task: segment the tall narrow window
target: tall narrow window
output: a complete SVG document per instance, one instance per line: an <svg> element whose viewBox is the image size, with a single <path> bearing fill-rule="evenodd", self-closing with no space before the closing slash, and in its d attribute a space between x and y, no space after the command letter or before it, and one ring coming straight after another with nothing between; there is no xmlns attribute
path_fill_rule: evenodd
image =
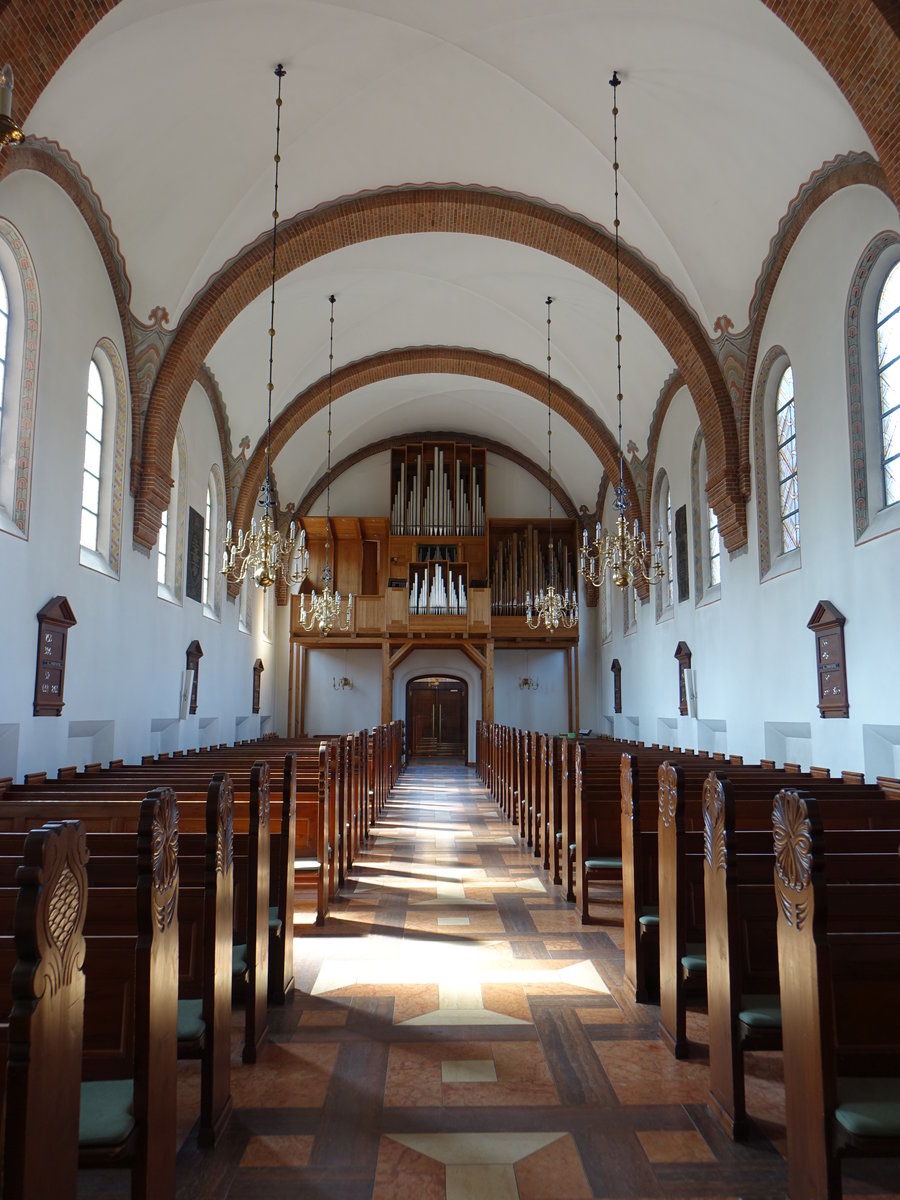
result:
<svg viewBox="0 0 900 1200"><path fill-rule="evenodd" d="M102 379L96 363L92 358L89 368L83 478L81 525L81 547L97 552L99 523L101 466L102 461L105 399Z"/></svg>
<svg viewBox="0 0 900 1200"><path fill-rule="evenodd" d="M202 599L203 605L210 605L212 598L210 592L210 553L211 531L213 507L211 489L209 484L207 488L205 515L203 550Z"/></svg>
<svg viewBox="0 0 900 1200"><path fill-rule="evenodd" d="M164 510L162 514L158 542L157 580L159 585L165 585L167 581L167 572L168 510Z"/></svg>
<svg viewBox="0 0 900 1200"><path fill-rule="evenodd" d="M3 408L6 370L9 314L9 298L5 280L0 270L0 439L2 439L3 415Z"/></svg>
<svg viewBox="0 0 900 1200"><path fill-rule="evenodd" d="M798 549L800 544L799 507L793 370L789 365L783 373L779 384L776 401L777 454L780 507L781 537L781 552L785 553Z"/></svg>
<svg viewBox="0 0 900 1200"><path fill-rule="evenodd" d="M672 608L674 603L673 552L673 531L671 497L668 485L665 487L665 505L663 519L664 540L666 557L666 606Z"/></svg>
<svg viewBox="0 0 900 1200"><path fill-rule="evenodd" d="M720 573L720 542L718 520L717 515L712 507L708 507L707 511L708 523L708 537L707 541L708 559L708 578L710 588L718 586L721 580Z"/></svg>
<svg viewBox="0 0 900 1200"><path fill-rule="evenodd" d="M876 325L881 425L881 464L884 504L888 506L900 500L900 263L893 267L884 283L879 300Z"/></svg>

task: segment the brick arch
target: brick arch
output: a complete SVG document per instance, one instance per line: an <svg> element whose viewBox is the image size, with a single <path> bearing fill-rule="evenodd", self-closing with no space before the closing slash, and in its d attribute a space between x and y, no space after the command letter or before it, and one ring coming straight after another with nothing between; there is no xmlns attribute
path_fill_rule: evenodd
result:
<svg viewBox="0 0 900 1200"><path fill-rule="evenodd" d="M329 473L325 473L309 488L295 507L294 515L300 517L308 515L311 507L327 488L348 470L371 457L389 450L401 440L407 443L433 441L477 444L496 456L506 459L529 473L543 485L547 484L547 469L507 444L477 435L455 431L432 431L405 432L401 437L389 437L363 447L339 461ZM554 476L551 482L552 495L568 518L577 519L579 514L570 496Z"/></svg>
<svg viewBox="0 0 900 1200"><path fill-rule="evenodd" d="M749 500L752 488L751 461L752 456L751 433L755 375L760 343L769 306L781 273L791 250L805 225L820 206L837 192L846 187L860 185L874 187L888 194L887 178L881 166L866 155L847 159L834 165L828 163L802 187L781 220L757 282L751 307L751 334L747 355L739 416L739 430L742 496Z"/></svg>
<svg viewBox="0 0 900 1200"><path fill-rule="evenodd" d="M118 240L100 200L78 164L58 144L41 139L28 138L11 153L0 157L0 169L5 175L20 170L30 170L44 175L53 181L73 203L92 235L107 273L119 318L124 344L131 403L132 455L137 451L140 427L140 397L130 304L131 288Z"/></svg>
<svg viewBox="0 0 900 1200"><path fill-rule="evenodd" d="M279 275L284 275L329 252L378 237L419 232L449 232L492 237L536 248L575 266L610 288L615 282L614 242L605 231L555 207L494 189L437 185L386 189L336 201L282 223L279 238ZM167 502L168 464L181 406L203 359L239 312L271 284L270 242L263 236L219 271L183 315L155 382L144 427L141 489L135 503L134 544L150 548L156 539L161 513ZM624 299L651 327L676 362L694 399L709 449L712 502L717 510L726 545L733 550L746 541L746 514L738 483L738 445L736 424L726 384L703 328L681 297L634 250L621 253L621 290Z"/></svg>
<svg viewBox="0 0 900 1200"><path fill-rule="evenodd" d="M460 347L423 346L395 349L377 354L344 366L333 373L332 396L336 400L372 383L405 376L432 374L458 375L487 380L507 386L544 404L547 398L547 379L545 374L528 365L490 352ZM588 405L567 388L553 380L551 387L551 406L589 445L608 473L613 470L618 477L618 453L616 444L606 426ZM297 396L272 422L271 451L273 461L290 440L314 414L327 407L329 382L327 374ZM264 446L259 442L249 460L234 510L235 528L248 528L265 472ZM629 502L629 520L640 520L640 506L631 474L627 469L625 478Z"/></svg>

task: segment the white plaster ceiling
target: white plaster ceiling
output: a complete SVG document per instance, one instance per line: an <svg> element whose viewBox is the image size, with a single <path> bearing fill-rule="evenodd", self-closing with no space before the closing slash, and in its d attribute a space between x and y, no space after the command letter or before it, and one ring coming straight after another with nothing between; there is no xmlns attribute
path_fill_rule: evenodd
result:
<svg viewBox="0 0 900 1200"><path fill-rule="evenodd" d="M497 187L542 199L612 228L611 69L620 70L621 235L673 282L709 333L721 313L743 328L757 276L779 220L802 184L825 160L872 147L848 105L817 60L758 0L278 0L122 0L79 45L40 95L25 130L58 141L80 165L103 202L125 259L136 317L162 304L174 323L211 275L270 226L276 61L285 63L280 209L283 218L356 192L409 183L450 182ZM365 243L315 261L279 284L275 409L325 372L328 292L339 295L336 366L397 345L462 344L520 359L544 370L543 296L554 293L554 374L592 406L615 433L610 295L593 280L534 250L492 240L451 235L417 235ZM235 444L246 431L256 441L264 418L268 315L262 298L235 321L208 358L223 392ZM645 452L650 415L673 364L653 333L625 310L626 434ZM536 450L521 397L481 383L483 402L468 413L474 435L502 413L513 445L533 456ZM355 419L372 440L393 433L392 396L413 403L405 387L373 389ZM277 465L281 497L305 492L311 455L291 447ZM599 472L589 449L573 449L572 498L592 504ZM471 401L459 380L442 393L453 404ZM437 425L458 424L437 404ZM428 380L418 381L417 395L434 397Z"/></svg>

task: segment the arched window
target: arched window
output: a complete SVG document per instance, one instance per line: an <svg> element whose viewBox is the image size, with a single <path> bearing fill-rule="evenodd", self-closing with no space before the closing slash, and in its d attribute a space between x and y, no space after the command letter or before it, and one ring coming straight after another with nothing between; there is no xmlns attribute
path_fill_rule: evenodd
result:
<svg viewBox="0 0 900 1200"><path fill-rule="evenodd" d="M871 241L859 260L849 289L845 328L854 533L857 543L900 529L900 395L900 235L886 230Z"/></svg>
<svg viewBox="0 0 900 1200"><path fill-rule="evenodd" d="M876 334L877 341L880 414L882 492L884 507L890 506L900 500L900 262L890 270L881 292L877 311Z"/></svg>
<svg viewBox="0 0 900 1200"><path fill-rule="evenodd" d="M158 543L157 576L158 595L167 601L181 603L183 599L184 583L184 560L185 556L184 533L186 517L186 442L182 429L179 424L173 449L171 468L173 484L168 508L163 511Z"/></svg>
<svg viewBox="0 0 900 1200"><path fill-rule="evenodd" d="M87 407L82 492L81 525L81 548L94 552L98 551L98 536L100 516L100 489L103 451L105 398L103 383L96 360L92 359L89 366L87 394Z"/></svg>
<svg viewBox="0 0 900 1200"><path fill-rule="evenodd" d="M0 269L0 440L2 440L3 424L3 404L7 354L9 315L9 302L8 291L2 271Z"/></svg>
<svg viewBox="0 0 900 1200"><path fill-rule="evenodd" d="M799 549L800 541L796 427L794 395L794 381L792 368L789 364L782 373L777 389L775 414L781 535L781 554Z"/></svg>
<svg viewBox="0 0 900 1200"><path fill-rule="evenodd" d="M225 592L224 579L219 568L224 541L225 505L225 495L222 471L218 463L213 463L208 475L205 508L202 567L202 588L201 595L204 615L220 621Z"/></svg>
<svg viewBox="0 0 900 1200"><path fill-rule="evenodd" d="M119 573L122 527L127 400L122 363L115 346L104 337L98 344L88 366L82 483L80 535L80 561L83 566L117 578Z"/></svg>
<svg viewBox="0 0 900 1200"><path fill-rule="evenodd" d="M252 599L250 583L250 579L246 576L241 585L239 596L239 620L238 627L241 632L249 633L252 632Z"/></svg>
<svg viewBox="0 0 900 1200"><path fill-rule="evenodd" d="M753 412L757 498L757 518L761 581L801 567L798 449L794 372L786 351L780 346L772 346L761 360L755 387Z"/></svg>
<svg viewBox="0 0 900 1200"><path fill-rule="evenodd" d="M717 515L710 505L706 488L708 469L706 450L702 430L698 429L693 443L691 459L691 485L694 577L696 604L702 604L718 599L720 595L721 573L721 547Z"/></svg>
<svg viewBox="0 0 900 1200"><path fill-rule="evenodd" d="M659 586L655 589L656 615L657 620L672 616L674 609L674 539L672 503L668 478L665 471L660 471L657 476L654 488L653 531L652 541L655 545L658 541L662 542L662 556L665 575Z"/></svg>
<svg viewBox="0 0 900 1200"><path fill-rule="evenodd" d="M214 509L211 483L208 483L206 497L203 548L202 587L202 603L207 606L211 606L212 597L210 592L211 570L210 560L211 556L211 534L213 523L213 513Z"/></svg>
<svg viewBox="0 0 900 1200"><path fill-rule="evenodd" d="M28 538L37 390L37 371L41 318L36 276L30 252L15 227L0 216L0 381L0 531L22 538Z"/></svg>

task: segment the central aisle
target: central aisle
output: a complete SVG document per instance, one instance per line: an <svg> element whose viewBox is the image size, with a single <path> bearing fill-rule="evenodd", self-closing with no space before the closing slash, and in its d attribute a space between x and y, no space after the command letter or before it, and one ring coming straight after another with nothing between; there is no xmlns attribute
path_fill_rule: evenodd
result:
<svg viewBox="0 0 900 1200"><path fill-rule="evenodd" d="M271 1039L253 1068L233 1062L234 1115L222 1144L211 1157L187 1141L179 1156L179 1196L319 1198L357 1200L566 1200L585 1197L783 1196L787 1170L779 1150L762 1133L748 1146L734 1146L719 1130L706 1110L707 1071L704 1061L676 1062L656 1038L657 1008L631 1005L621 996L621 908L613 891L608 904L591 904L599 924L583 927L469 769L438 763L413 765L403 775L322 930L298 926L295 944L297 993L286 1009L270 1009ZM750 1110L757 1116L780 1104L778 1084L765 1079L766 1065L750 1082Z"/></svg>

